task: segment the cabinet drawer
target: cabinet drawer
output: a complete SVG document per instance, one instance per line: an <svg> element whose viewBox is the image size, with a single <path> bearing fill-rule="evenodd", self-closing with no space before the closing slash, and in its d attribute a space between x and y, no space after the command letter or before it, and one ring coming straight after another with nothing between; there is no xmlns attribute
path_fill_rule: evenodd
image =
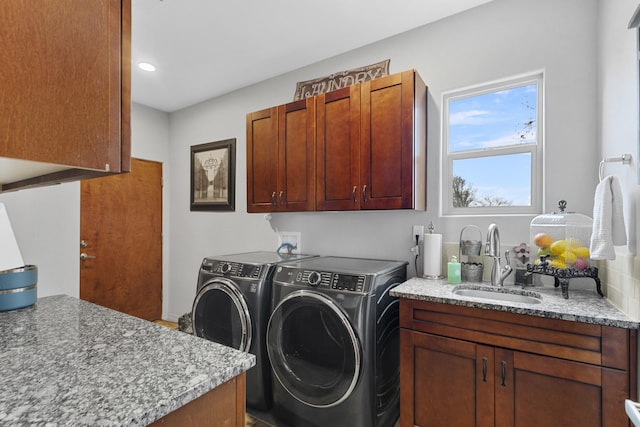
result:
<svg viewBox="0 0 640 427"><path fill-rule="evenodd" d="M625 329L518 314L475 308L408 299L401 299L400 326L404 328L515 350L544 355L625 370L629 368L629 331Z"/></svg>

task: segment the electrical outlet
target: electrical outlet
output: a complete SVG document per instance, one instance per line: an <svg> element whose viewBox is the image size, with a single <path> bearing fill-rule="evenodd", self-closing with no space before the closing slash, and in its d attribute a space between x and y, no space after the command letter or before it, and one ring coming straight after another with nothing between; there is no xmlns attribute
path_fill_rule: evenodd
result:
<svg viewBox="0 0 640 427"><path fill-rule="evenodd" d="M278 234L278 238L279 242L278 247L285 243L291 244L294 247L291 253L300 254L302 253L301 238L301 232L281 231Z"/></svg>
<svg viewBox="0 0 640 427"><path fill-rule="evenodd" d="M415 242L415 236L418 236L419 241L422 241L424 238L424 226L422 225L413 225L412 230L412 234L411 239L414 244Z"/></svg>

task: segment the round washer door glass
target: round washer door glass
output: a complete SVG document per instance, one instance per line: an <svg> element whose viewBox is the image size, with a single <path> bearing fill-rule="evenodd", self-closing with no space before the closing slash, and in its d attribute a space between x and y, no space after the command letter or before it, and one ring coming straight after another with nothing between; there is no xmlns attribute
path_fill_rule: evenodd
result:
<svg viewBox="0 0 640 427"><path fill-rule="evenodd" d="M193 305L192 316L193 330L195 335L242 351L249 351L252 336L251 331L252 325L248 307L242 295L235 285L225 279L217 279L205 284L198 293Z"/></svg>
<svg viewBox="0 0 640 427"><path fill-rule="evenodd" d="M357 335L343 311L330 299L322 294L306 291L296 291L286 297L276 306L269 321L267 337L267 349L275 376L282 386L294 397L305 404L316 407L327 407L334 406L347 399L355 387L360 373L361 350Z"/></svg>

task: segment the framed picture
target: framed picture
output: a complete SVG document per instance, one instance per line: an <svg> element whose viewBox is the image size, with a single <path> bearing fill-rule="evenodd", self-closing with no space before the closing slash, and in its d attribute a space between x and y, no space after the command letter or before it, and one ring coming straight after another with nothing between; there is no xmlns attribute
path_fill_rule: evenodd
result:
<svg viewBox="0 0 640 427"><path fill-rule="evenodd" d="M224 140L191 146L191 211L235 211L235 154L236 138Z"/></svg>

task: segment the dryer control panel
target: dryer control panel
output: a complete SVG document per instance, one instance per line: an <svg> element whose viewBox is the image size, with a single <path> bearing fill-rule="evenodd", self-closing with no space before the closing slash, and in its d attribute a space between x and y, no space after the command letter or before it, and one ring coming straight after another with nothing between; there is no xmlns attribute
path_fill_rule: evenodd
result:
<svg viewBox="0 0 640 427"><path fill-rule="evenodd" d="M366 291L368 282L366 275L360 275L336 273L321 271L298 269L293 269L285 267L279 267L273 280L294 285L309 286L325 289L361 293Z"/></svg>
<svg viewBox="0 0 640 427"><path fill-rule="evenodd" d="M201 270L209 273L213 273L225 276L241 278L249 278L256 279L260 278L263 265L257 265L240 263L205 259L201 266Z"/></svg>

